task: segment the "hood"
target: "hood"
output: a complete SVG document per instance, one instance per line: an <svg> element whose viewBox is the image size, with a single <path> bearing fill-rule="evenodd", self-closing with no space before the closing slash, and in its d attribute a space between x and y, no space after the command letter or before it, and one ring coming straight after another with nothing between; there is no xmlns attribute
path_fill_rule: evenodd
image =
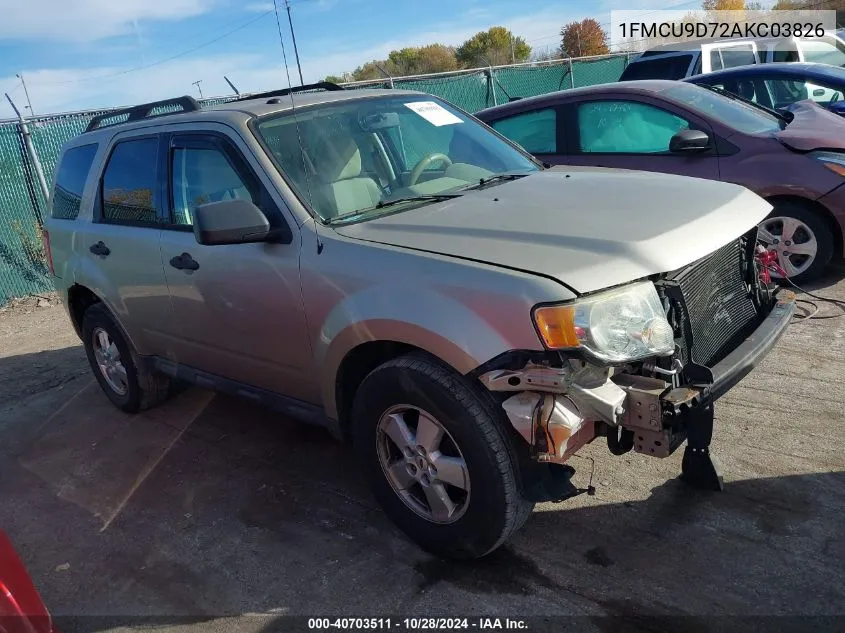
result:
<svg viewBox="0 0 845 633"><path fill-rule="evenodd" d="M807 151L827 149L832 150L845 150L845 121L843 117L824 108L811 101L801 101L792 105L788 110L794 114L794 120L789 123L785 129L776 133L776 138L787 147L799 151Z"/></svg>
<svg viewBox="0 0 845 633"><path fill-rule="evenodd" d="M343 236L494 264L555 278L576 292L587 293L682 267L704 256L750 230L770 212L771 206L757 195L738 185L687 177L625 170L579 167L557 167L442 202L351 225L334 227Z"/></svg>

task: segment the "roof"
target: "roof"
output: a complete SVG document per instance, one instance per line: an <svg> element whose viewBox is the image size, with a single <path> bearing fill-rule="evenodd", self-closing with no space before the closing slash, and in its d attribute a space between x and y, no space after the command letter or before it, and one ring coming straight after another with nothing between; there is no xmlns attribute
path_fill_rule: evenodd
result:
<svg viewBox="0 0 845 633"><path fill-rule="evenodd" d="M772 62L772 63L745 65L690 77L683 80L688 82L697 83L702 82L707 83L711 80L717 80L721 78L733 78L745 76L803 76L845 82L845 69L823 63L801 62Z"/></svg>
<svg viewBox="0 0 845 633"><path fill-rule="evenodd" d="M72 139L67 145L80 145L90 142L94 135L101 134L113 135L117 132L167 124L200 121L226 121L241 120L289 111L295 108L305 108L317 105L386 96L417 95L425 94L417 91L386 89L345 89L328 91L291 93L283 96L263 96L256 98L245 98L195 110L160 115L134 121L109 125L86 132ZM181 99L191 99L185 96Z"/></svg>
<svg viewBox="0 0 845 633"><path fill-rule="evenodd" d="M254 99L247 99L229 102L202 109L206 111L220 111L233 110L247 113L254 116L261 116L289 110L293 107L303 107L373 97L424 94L416 91L389 89L347 89L335 91L311 92L294 93L279 97L265 97Z"/></svg>
<svg viewBox="0 0 845 633"><path fill-rule="evenodd" d="M562 100L569 100L607 93L631 93L636 94L657 93L679 84L676 80L640 80L599 84L590 86L559 91L522 99L505 104L484 109L475 113L478 118L484 119L485 117L520 111L529 107L556 103Z"/></svg>

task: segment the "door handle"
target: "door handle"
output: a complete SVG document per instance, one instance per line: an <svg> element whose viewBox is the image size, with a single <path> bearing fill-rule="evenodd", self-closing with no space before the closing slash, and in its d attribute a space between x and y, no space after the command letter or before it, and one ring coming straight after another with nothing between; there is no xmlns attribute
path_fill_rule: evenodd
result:
<svg viewBox="0 0 845 633"><path fill-rule="evenodd" d="M90 247L89 250L91 253L97 255L101 257L107 257L110 253L110 249L105 245L103 241L100 241Z"/></svg>
<svg viewBox="0 0 845 633"><path fill-rule="evenodd" d="M176 256L170 259L170 265L176 269L194 271L199 268L199 264L192 258L190 254L185 252L178 256Z"/></svg>

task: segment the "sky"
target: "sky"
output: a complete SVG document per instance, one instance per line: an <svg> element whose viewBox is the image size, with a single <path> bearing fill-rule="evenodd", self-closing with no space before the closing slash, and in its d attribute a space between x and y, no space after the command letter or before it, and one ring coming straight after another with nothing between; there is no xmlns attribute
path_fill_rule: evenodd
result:
<svg viewBox="0 0 845 633"><path fill-rule="evenodd" d="M0 0L0 96L7 91L21 110L28 103L19 75L23 76L35 115L135 104L187 94L206 97L233 94L223 78L227 76L242 93L288 87L273 0ZM495 25L506 26L536 49L558 46L560 27L571 21L593 16L610 28L610 9L698 7L698 1L664 0L397 0L289 0L304 82L318 81L329 74L341 74L373 59L384 59L390 50L436 42L456 46L477 32ZM277 0L291 83L300 84L283 0ZM15 116L5 98L1 98L0 119Z"/></svg>

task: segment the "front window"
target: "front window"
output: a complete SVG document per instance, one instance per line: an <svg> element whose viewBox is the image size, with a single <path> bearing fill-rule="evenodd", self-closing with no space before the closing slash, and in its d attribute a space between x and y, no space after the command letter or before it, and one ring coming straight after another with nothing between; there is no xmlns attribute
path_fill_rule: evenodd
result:
<svg viewBox="0 0 845 633"><path fill-rule="evenodd" d="M442 195L459 195L462 190L497 175L525 174L540 169L535 162L480 124L432 96L409 95L368 98L303 108L264 118L257 126L257 133L274 157L281 170L300 197L323 221L358 214L369 216L390 204L391 210L424 203Z"/></svg>
<svg viewBox="0 0 845 633"><path fill-rule="evenodd" d="M735 100L699 86L682 83L664 90L662 94L681 103L705 118L714 119L727 126L747 134L763 134L770 133L780 130L783 122L775 116L758 107Z"/></svg>
<svg viewBox="0 0 845 633"><path fill-rule="evenodd" d="M679 131L690 127L690 122L672 113L648 104L631 101L608 100L581 104L578 108L578 123L580 151L584 153L627 153L648 154L668 152L671 138Z"/></svg>

